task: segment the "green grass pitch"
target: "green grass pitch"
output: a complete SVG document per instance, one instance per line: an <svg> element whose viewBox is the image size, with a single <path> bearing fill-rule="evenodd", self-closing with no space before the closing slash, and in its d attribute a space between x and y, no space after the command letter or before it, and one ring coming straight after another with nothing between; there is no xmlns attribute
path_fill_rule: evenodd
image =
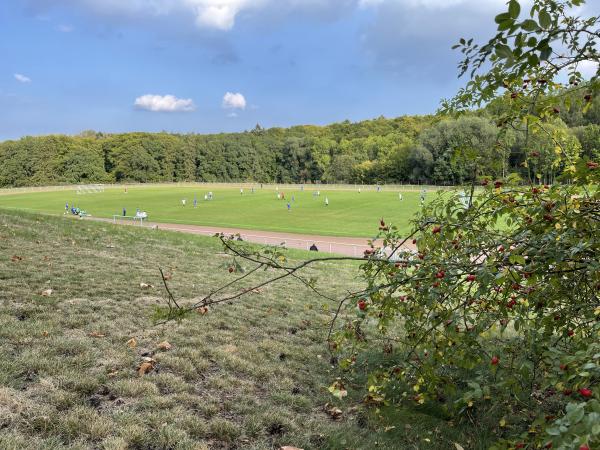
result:
<svg viewBox="0 0 600 450"><path fill-rule="evenodd" d="M323 235L373 237L377 232L379 219L383 218L405 232L410 231L410 220L420 207L420 195L418 191L402 192L403 200L399 200L399 191L385 191L329 190L321 187L320 196L315 196L313 190L288 189L281 187L278 192L285 192L285 200L278 200L275 188L256 188L253 194L248 187L241 196L239 187L175 186L129 186L126 193L124 187L108 188L103 193L85 194L76 194L76 188L69 190L29 193L9 194L0 196L0 208L12 208L54 214L63 214L66 203L77 206L96 217L111 218L126 208L127 216L134 216L137 208L148 213L150 221L158 222L227 227L260 230ZM204 196L211 190L214 196L213 201L205 201ZM427 201L437 194L432 190L427 190ZM186 205L182 207L182 199L186 199ZM196 196L198 207L193 207ZM324 205L327 197L329 205ZM288 201L292 208L288 211Z"/></svg>

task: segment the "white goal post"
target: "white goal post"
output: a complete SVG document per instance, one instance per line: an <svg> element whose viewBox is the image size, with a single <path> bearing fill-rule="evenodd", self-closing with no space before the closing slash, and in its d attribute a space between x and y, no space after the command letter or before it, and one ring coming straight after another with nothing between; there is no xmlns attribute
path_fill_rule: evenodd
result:
<svg viewBox="0 0 600 450"><path fill-rule="evenodd" d="M79 185L78 184L76 193L78 194L82 194L99 193L104 192L104 185L102 184L90 184L88 185Z"/></svg>

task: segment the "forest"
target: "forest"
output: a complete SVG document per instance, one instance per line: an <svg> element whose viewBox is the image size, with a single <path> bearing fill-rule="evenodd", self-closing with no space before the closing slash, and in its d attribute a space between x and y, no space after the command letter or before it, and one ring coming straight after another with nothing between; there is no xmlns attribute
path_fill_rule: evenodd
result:
<svg viewBox="0 0 600 450"><path fill-rule="evenodd" d="M197 181L208 182L240 182L245 181L291 183L422 183L444 185L463 184L482 177L511 177L515 182L536 179L549 184L564 169L555 154L557 145L575 157L599 158L600 154L600 102L598 98L582 98L581 89L563 93L560 108L556 108L545 134L533 134L524 138L522 133L502 126L502 114L516 99L508 92L482 109L457 116L443 115L405 116L389 119L383 117L354 123L346 121L325 126L300 126L265 129L258 125L250 131L207 135L135 132L119 134L85 131L76 136L56 135L29 137L0 143L0 187L13 187L84 183L163 182ZM535 164L525 163L531 155Z"/></svg>

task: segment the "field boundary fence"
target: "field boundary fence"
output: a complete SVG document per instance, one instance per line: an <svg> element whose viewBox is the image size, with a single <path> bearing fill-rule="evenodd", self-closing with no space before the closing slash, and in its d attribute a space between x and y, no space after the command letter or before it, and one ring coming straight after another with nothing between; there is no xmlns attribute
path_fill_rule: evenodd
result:
<svg viewBox="0 0 600 450"><path fill-rule="evenodd" d="M82 186L102 186L103 191L116 189L153 187L155 188L182 187L214 188L222 188L253 189L258 190L262 189L299 190L321 190L326 191L330 190L353 191L375 191L379 190L383 192L398 191L413 191L417 192L423 190L450 190L459 187L451 185L403 184L306 184L293 183L291 184L279 183L234 182L166 182L162 183L136 183L81 185L82 184L4 188L0 188L0 195L9 195L13 194L58 191L77 191Z"/></svg>

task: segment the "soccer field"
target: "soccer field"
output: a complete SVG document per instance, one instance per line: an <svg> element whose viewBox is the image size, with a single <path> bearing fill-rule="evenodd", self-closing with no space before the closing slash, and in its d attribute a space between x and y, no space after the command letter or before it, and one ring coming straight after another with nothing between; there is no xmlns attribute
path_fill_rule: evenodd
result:
<svg viewBox="0 0 600 450"><path fill-rule="evenodd" d="M399 199L399 191L357 191L329 190L322 187L317 197L312 190L288 189L282 187L278 190L285 193L285 200L278 200L275 188L256 188L253 194L248 187L241 196L239 187L177 186L129 186L126 193L124 187L108 188L102 193L76 194L76 187L70 190L0 195L0 208L12 208L54 214L63 214L67 203L78 207L95 217L111 218L115 215L121 215L124 207L129 217L135 215L137 209L147 212L149 221L170 223L226 227L258 230L338 236L372 237L378 232L378 219L383 218L404 232L409 231L411 218L420 207L420 192L402 192L403 200ZM437 194L430 189L426 196L429 201ZM210 189L213 193L213 200L203 199ZM186 205L182 206L182 199L186 199ZM198 200L194 208L194 198ZM327 197L329 205L324 204ZM286 208L289 201L291 209Z"/></svg>

